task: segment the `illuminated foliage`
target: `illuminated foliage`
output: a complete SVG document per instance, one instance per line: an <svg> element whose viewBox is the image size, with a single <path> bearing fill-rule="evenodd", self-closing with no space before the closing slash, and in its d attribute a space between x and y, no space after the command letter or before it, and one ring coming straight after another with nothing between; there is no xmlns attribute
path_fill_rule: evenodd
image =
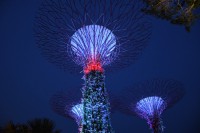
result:
<svg viewBox="0 0 200 133"><path fill-rule="evenodd" d="M85 133L111 133L113 132L111 127L110 118L110 105L108 100L108 96L104 83L104 77L103 73L96 71L91 71L91 72L84 76L85 84L85 85L82 90L84 101L83 100L84 114L83 128L82 132Z"/></svg>

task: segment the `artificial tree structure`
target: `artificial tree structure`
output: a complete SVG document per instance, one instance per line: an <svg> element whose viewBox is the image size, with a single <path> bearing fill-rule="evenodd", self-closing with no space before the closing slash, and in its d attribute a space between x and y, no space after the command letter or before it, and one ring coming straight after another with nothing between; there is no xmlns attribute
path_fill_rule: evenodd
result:
<svg viewBox="0 0 200 133"><path fill-rule="evenodd" d="M79 0L75 1L71 0L44 0L36 16L35 31L36 40L39 47L48 60L63 69L68 69L78 71L83 70L84 75L83 78L85 83L82 89L84 117L83 118L83 126L82 133L108 133L112 132L109 114L110 114L110 104L109 106L107 91L105 87L105 70L110 71L122 68L134 62L141 53L144 48L145 48L147 40L149 39L151 26L140 11L140 2L135 0Z"/></svg>
<svg viewBox="0 0 200 133"><path fill-rule="evenodd" d="M183 85L179 82L174 80L154 79L155 80L151 80L144 82L140 83L128 89L124 90L123 94L119 100L121 104L119 107L119 110L126 114L139 116L141 118L146 120L149 126L153 133L162 133L164 132L164 128L163 123L161 118L161 114L167 109L171 107L176 103L183 97L184 93L184 89Z"/></svg>
<svg viewBox="0 0 200 133"><path fill-rule="evenodd" d="M52 110L56 113L67 118L73 119L77 124L78 126L78 132L80 133L82 130L82 126L83 114L83 107L82 103L81 92L77 90L71 90L67 92L62 91L58 92L51 97L50 102Z"/></svg>
<svg viewBox="0 0 200 133"><path fill-rule="evenodd" d="M66 117L64 118L68 118L72 119L77 123L78 127L78 132L80 133L82 130L83 124L82 126L84 112L83 109L82 98L81 94L80 89L71 89L73 90L64 91L60 91L53 95L50 100L50 104L53 111L59 115ZM116 108L116 97L112 97L114 96L112 94L111 97L109 97L111 105L111 113L114 113L114 111ZM110 95L111 93L109 90L108 94Z"/></svg>

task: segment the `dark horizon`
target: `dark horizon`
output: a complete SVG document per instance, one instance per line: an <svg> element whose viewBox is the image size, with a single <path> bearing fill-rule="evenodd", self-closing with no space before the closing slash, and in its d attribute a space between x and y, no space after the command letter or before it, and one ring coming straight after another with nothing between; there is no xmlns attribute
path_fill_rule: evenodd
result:
<svg viewBox="0 0 200 133"><path fill-rule="evenodd" d="M81 86L83 82L82 77L83 73L76 75L69 72L61 70L53 64L49 63L40 52L36 45L33 33L33 26L35 14L40 4L40 0L32 1L23 0L19 1L6 0L8 1L1 0L0 5L0 38L1 42L0 55L0 87L1 91L0 96L0 126L2 126L12 119L16 123L22 123L35 118L43 118L45 117L54 120L56 123L56 129L60 129L64 132L68 132L73 133L77 132L77 126L75 122L58 115L51 110L49 101L52 95L61 90L66 91ZM199 95L200 91L200 45L199 41L200 29L200 25L199 21L191 28L191 32L186 32L184 27L171 24L163 20L150 17L153 25L153 32L147 47L146 47L141 55L134 64L126 68L113 73L106 74L106 88L114 93L119 94L120 90L125 89L133 84L147 80L158 78L165 79L174 79L180 81L184 86L186 90L186 94L178 103L168 110L164 112L162 116L165 129L164 133L200 133L200 127L199 121L200 115L200 99ZM123 133L134 132L139 133L150 132L146 121L137 117L130 116L117 112L111 115L112 125L115 132Z"/></svg>

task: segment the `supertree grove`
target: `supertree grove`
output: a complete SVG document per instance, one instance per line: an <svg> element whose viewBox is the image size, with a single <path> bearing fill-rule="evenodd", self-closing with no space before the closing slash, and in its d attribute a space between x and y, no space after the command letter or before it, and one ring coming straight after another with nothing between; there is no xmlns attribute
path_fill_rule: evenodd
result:
<svg viewBox="0 0 200 133"><path fill-rule="evenodd" d="M70 90L72 91L64 92L62 91L58 92L51 97L50 102L52 110L56 113L67 118L71 118L72 119L77 123L78 127L78 129L79 133L82 131L82 127L83 113L83 106L81 102L82 98L81 97L81 93L77 90Z"/></svg>
<svg viewBox="0 0 200 133"><path fill-rule="evenodd" d="M104 69L110 71L125 67L135 61L145 47L150 35L151 27L150 23L145 19L144 14L140 12L140 2L135 0L79 0L75 1L69 0L44 0L40 8L36 17L35 30L37 44L49 61L59 66L60 68L80 71L83 70L84 74L83 78L85 83L82 89L83 101L82 100L84 116L83 114L83 123L82 133L111 133L112 129L110 121L110 105L108 99L107 91L105 87L105 81Z"/></svg>
<svg viewBox="0 0 200 133"><path fill-rule="evenodd" d="M164 129L163 123L161 118L161 114L167 109L172 106L182 98L184 94L184 89L183 85L179 82L174 80L170 80L154 79L156 80L151 80L138 84L133 87L126 90L124 90L123 95L119 100L121 104L119 107L119 110L126 114L135 115L140 117L146 120L150 128L151 130L152 128L153 133L163 133Z"/></svg>

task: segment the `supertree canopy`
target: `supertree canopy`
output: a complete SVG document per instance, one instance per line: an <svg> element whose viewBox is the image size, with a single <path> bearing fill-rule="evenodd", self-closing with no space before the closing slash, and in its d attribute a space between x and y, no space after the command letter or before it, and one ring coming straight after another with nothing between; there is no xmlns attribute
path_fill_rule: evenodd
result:
<svg viewBox="0 0 200 133"><path fill-rule="evenodd" d="M181 99L184 94L184 90L183 85L179 82L174 80L170 80L154 79L155 80L150 80L136 85L133 87L129 89L124 90L123 95L120 99L119 98L121 104L119 108L122 112L132 115L136 115L146 120L148 124L153 131L153 133L161 133L164 131L164 127L162 122L161 115L163 111L167 109L173 105Z"/></svg>
<svg viewBox="0 0 200 133"><path fill-rule="evenodd" d="M105 82L104 69L109 70L115 70L126 66L134 62L135 60L145 47L148 39L149 39L151 26L149 22L145 19L144 14L140 12L140 1L132 0L44 0L36 16L35 31L37 43L48 60L64 69L83 70L85 83L82 89L83 101L83 126L82 133L108 133L112 132L112 129L110 121L110 106L108 99L107 91L105 87Z"/></svg>
<svg viewBox="0 0 200 133"><path fill-rule="evenodd" d="M140 11L141 6L140 1L134 0L77 0L75 1L71 0L43 0L42 4L37 13L34 27L35 31L36 41L43 54L47 57L49 61L64 69L75 69L79 71L84 68L88 70L99 69L103 66L108 69L112 70L126 66L134 62L137 57L145 47L151 32L151 25ZM113 66L111 68L107 68L108 64Z"/></svg>
<svg viewBox="0 0 200 133"><path fill-rule="evenodd" d="M102 26L98 25L89 25L77 30L73 35L71 39L71 41L72 49L76 56L76 58L74 61L78 64L85 67L84 72L87 73L91 71L92 70L97 70L102 71L102 66L105 65L109 64L114 59L110 56L117 56L112 53L113 52L117 52L115 51L116 43L116 39L114 34L108 29Z"/></svg>
<svg viewBox="0 0 200 133"><path fill-rule="evenodd" d="M73 90L66 92L62 91L58 92L52 96L50 100L51 106L53 111L62 116L73 119L77 124L79 128L79 132L83 131L82 130L82 126L83 114L83 106L81 102L82 98L81 97L81 93L79 91L75 90Z"/></svg>

